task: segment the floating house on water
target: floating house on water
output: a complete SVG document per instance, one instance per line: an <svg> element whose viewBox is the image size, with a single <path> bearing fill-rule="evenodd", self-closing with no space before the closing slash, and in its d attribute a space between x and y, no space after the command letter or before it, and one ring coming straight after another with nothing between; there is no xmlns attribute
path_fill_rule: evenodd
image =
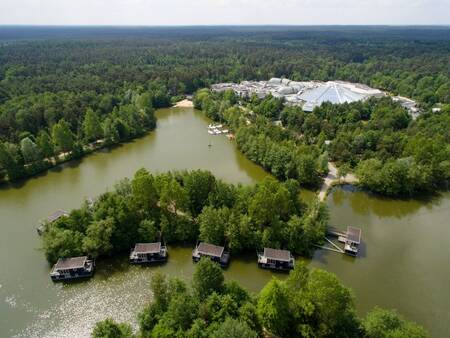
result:
<svg viewBox="0 0 450 338"><path fill-rule="evenodd" d="M50 276L53 281L62 281L83 278L91 277L93 275L95 267L95 261L89 259L86 255L81 257L63 258L58 259L57 263L53 267L51 271Z"/></svg>
<svg viewBox="0 0 450 338"><path fill-rule="evenodd" d="M41 235L45 232L46 228L46 225L54 222L63 217L69 216L69 213L63 210L57 210L46 218L45 220L40 221L40 224L37 229L36 229L39 235Z"/></svg>
<svg viewBox="0 0 450 338"><path fill-rule="evenodd" d="M350 227L347 227L346 237L341 239L342 238L338 238L338 240L344 243L344 250L346 254L354 256L357 256L358 252L358 248L361 242L361 229L349 226Z"/></svg>
<svg viewBox="0 0 450 338"><path fill-rule="evenodd" d="M153 243L137 243L134 248L131 252L130 257L130 263L135 264L143 264L163 262L167 261L167 250L166 246L162 245L161 246L161 242L157 242Z"/></svg>
<svg viewBox="0 0 450 338"><path fill-rule="evenodd" d="M359 246L361 242L361 229L356 227L348 226L345 232L336 228L329 226L327 230L327 235L325 239L330 246L318 246L324 249L342 253L353 256L357 256L358 254ZM327 236L333 237L337 237L338 242L343 243L344 247L343 249L331 241Z"/></svg>
<svg viewBox="0 0 450 338"><path fill-rule="evenodd" d="M228 266L229 262L230 256L229 252L226 252L224 247L211 244L203 242L200 242L196 247L193 252L192 258L194 262L198 262L202 257L208 257L212 260L218 263L223 267Z"/></svg>
<svg viewBox="0 0 450 338"><path fill-rule="evenodd" d="M268 248L264 248L263 253L258 253L258 263L259 267L267 269L280 270L285 271L290 270L294 268L295 260L294 258L288 250L283 250Z"/></svg>

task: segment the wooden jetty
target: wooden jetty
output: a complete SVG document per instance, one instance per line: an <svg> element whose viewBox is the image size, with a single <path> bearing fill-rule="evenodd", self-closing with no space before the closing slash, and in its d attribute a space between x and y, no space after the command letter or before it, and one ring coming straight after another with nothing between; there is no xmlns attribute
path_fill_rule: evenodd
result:
<svg viewBox="0 0 450 338"><path fill-rule="evenodd" d="M264 251L262 253L258 253L258 266L262 268L276 270L287 271L293 269L294 267L295 260L290 251L286 250L282 250L269 248L264 248Z"/></svg>
<svg viewBox="0 0 450 338"><path fill-rule="evenodd" d="M154 243L137 243L134 248L130 254L130 263L135 264L144 264L159 263L167 261L167 250L166 246L161 244L161 242L156 242Z"/></svg>
<svg viewBox="0 0 450 338"><path fill-rule="evenodd" d="M229 252L225 251L224 247L211 244L210 243L200 242L193 251L192 258L194 262L198 262L202 257L209 257L213 261L219 263L221 267L226 267L229 263L230 256Z"/></svg>
<svg viewBox="0 0 450 338"><path fill-rule="evenodd" d="M80 256L82 257L59 258L57 262L53 267L50 273L50 276L53 281L63 281L90 277L93 275L95 267L95 261L90 259L86 256Z"/></svg>

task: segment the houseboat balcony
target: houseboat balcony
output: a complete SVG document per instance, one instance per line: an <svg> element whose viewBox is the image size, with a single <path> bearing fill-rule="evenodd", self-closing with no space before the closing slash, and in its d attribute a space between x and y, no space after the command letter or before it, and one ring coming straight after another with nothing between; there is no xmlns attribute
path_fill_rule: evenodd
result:
<svg viewBox="0 0 450 338"><path fill-rule="evenodd" d="M344 249L345 253L352 256L357 256L358 254L358 245L354 243L350 242L349 242L345 244Z"/></svg>
<svg viewBox="0 0 450 338"><path fill-rule="evenodd" d="M129 259L131 264L145 264L158 263L167 261L167 256L168 254L166 246L161 245L161 241L156 243L140 243L136 244L134 249L131 251Z"/></svg>
<svg viewBox="0 0 450 338"><path fill-rule="evenodd" d="M64 281L82 278L87 278L92 276L94 272L95 268L95 260L90 260L85 256L81 257L67 258L60 258L56 264L53 267L50 273L50 276L53 281Z"/></svg>

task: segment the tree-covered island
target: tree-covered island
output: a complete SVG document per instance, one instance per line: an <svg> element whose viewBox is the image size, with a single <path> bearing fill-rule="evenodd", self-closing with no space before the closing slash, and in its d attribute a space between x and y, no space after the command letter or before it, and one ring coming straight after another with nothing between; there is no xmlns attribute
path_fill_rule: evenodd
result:
<svg viewBox="0 0 450 338"><path fill-rule="evenodd" d="M225 245L235 254L244 251L254 252L264 247L287 248L297 254L308 256L314 251L314 245L322 241L325 233L328 216L325 206L317 201L308 205L301 202L299 198L300 191L298 181L288 180L282 183L272 178L268 178L253 186L232 185L217 179L208 171L175 172L153 175L144 169L140 169L131 180L125 179L117 183L114 189L99 196L94 204L84 203L82 207L71 211L69 215L47 224L43 236L44 251L48 261L53 264L61 257L89 255L95 258L129 251L137 242L154 242L161 236L166 243L195 243L198 239L217 245Z"/></svg>

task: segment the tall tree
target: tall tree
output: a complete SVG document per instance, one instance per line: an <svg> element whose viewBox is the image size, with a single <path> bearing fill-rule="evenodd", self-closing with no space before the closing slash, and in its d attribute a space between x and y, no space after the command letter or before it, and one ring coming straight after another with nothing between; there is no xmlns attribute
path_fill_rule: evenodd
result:
<svg viewBox="0 0 450 338"><path fill-rule="evenodd" d="M288 291L284 283L274 278L264 287L260 294L257 306L257 312L262 325L271 332L281 337L288 337L292 329L292 316L289 305Z"/></svg>
<svg viewBox="0 0 450 338"><path fill-rule="evenodd" d="M403 318L393 310L386 310L377 307L368 313L363 322L363 326L365 333L365 337L370 338L386 338L397 337L420 338L424 338L429 337L423 328L416 324L408 321Z"/></svg>
<svg viewBox="0 0 450 338"><path fill-rule="evenodd" d="M5 169L10 181L23 177L25 175L25 171L23 166L20 162L18 158L18 151L16 146L12 144L4 143L0 142L0 165Z"/></svg>
<svg viewBox="0 0 450 338"><path fill-rule="evenodd" d="M45 130L41 130L38 135L37 140L37 144L41 151L43 156L46 158L50 158L50 157L54 156L54 146L52 142L52 140L50 136Z"/></svg>
<svg viewBox="0 0 450 338"><path fill-rule="evenodd" d="M220 267L217 263L213 262L208 258L202 258L197 264L193 277L192 285L196 295L202 300L207 298L213 292L222 290L224 281L223 273Z"/></svg>
<svg viewBox="0 0 450 338"><path fill-rule="evenodd" d="M31 163L36 162L42 160L42 154L38 146L28 137L25 138L20 141L20 146L21 152L25 161L25 163Z"/></svg>
<svg viewBox="0 0 450 338"><path fill-rule="evenodd" d="M92 333L92 338L133 338L134 336L130 325L122 323L117 323L113 320L108 318L102 321L96 323Z"/></svg>
<svg viewBox="0 0 450 338"><path fill-rule="evenodd" d="M52 137L55 144L58 150L62 152L68 152L72 150L74 146L74 136L71 131L68 123L62 118L58 123L53 126L52 131Z"/></svg>
<svg viewBox="0 0 450 338"><path fill-rule="evenodd" d="M97 140L103 137L103 130L101 124L100 119L97 113L96 113L90 108L88 108L85 115L83 123L83 130L85 139L89 142Z"/></svg>
<svg viewBox="0 0 450 338"><path fill-rule="evenodd" d="M101 255L110 253L112 246L111 240L114 229L114 220L111 218L107 218L99 221L95 221L87 227L86 236L83 240L83 250L93 257L95 258Z"/></svg>

